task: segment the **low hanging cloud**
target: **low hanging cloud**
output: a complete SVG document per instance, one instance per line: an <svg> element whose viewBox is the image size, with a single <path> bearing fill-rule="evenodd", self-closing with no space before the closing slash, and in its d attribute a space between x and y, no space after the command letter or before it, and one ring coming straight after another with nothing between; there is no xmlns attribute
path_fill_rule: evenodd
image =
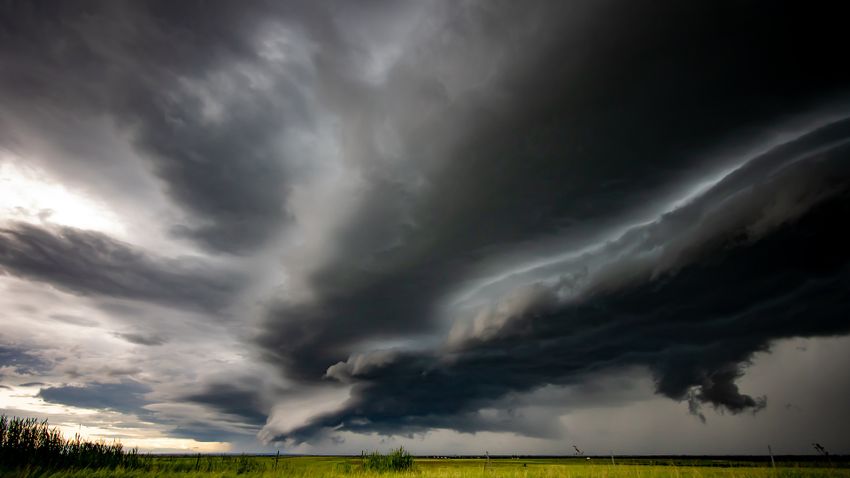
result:
<svg viewBox="0 0 850 478"><path fill-rule="evenodd" d="M801 58L806 65L784 66L785 50L804 48L779 33L797 22L773 11L771 19L743 26L744 18L759 17L761 10L755 6L733 13L720 6L684 6L670 2L640 6L641 18L658 18L668 29L615 12L638 7L577 1L564 6L487 7L477 4L436 9L433 31L389 69L384 89L393 101L382 110L377 124L352 117L353 151L371 153L382 169L363 168L366 184L357 199L344 198L347 220L328 230L328 244L302 274L298 268L286 269L306 291L298 297L285 293L273 300L256 340L268 361L278 364L284 375L306 381L320 381L327 367L377 343L430 341L443 322L442 303L484 264L498 269L495 258L514 252L529 257L546 253L537 244L563 236L578 244L628 220L634 209L664 200L669 187L711 173L703 154L725 154L723 146L764 143L778 122L773 90L791 103L813 105L836 97L845 80L825 53ZM372 141L386 131L398 157L390 161ZM410 181L394 176L397 167L405 171ZM724 78L747 77L746 81L726 82ZM825 42L833 31L821 30Z"/></svg>
<svg viewBox="0 0 850 478"><path fill-rule="evenodd" d="M318 416L305 425L277 436L280 440L308 441L330 431L408 433L440 428L473 431L488 430L489 423L476 424L475 414L509 393L531 391L545 385L572 385L593 373L633 366L647 367L655 376L657 392L676 400L688 400L693 413L700 414L700 404L709 404L736 413L764 408L767 398L744 394L736 385L753 353L766 350L773 340L792 337L848 333L846 291L850 258L843 246L850 237L834 227L834 219L850 212L850 121L836 122L749 161L697 198L650 223L640 225L584 254L507 276L512 293L490 293L491 305L469 320L459 318L443 347L426 352L386 351L354 356L327 369L326 377L352 385L352 396L341 410Z"/></svg>
<svg viewBox="0 0 850 478"><path fill-rule="evenodd" d="M181 400L208 406L228 416L237 418L240 422L255 426L260 426L265 424L268 413L268 405L264 401L261 391L262 387L257 384L248 387L243 384L211 383L206 385L204 389L181 396Z"/></svg>
<svg viewBox="0 0 850 478"><path fill-rule="evenodd" d="M110 410L142 416L150 413L142 407L152 402L144 397L152 390L150 386L134 380L126 379L117 383L91 383L78 386L66 386L46 387L39 390L38 397L49 403L54 403L89 409Z"/></svg>

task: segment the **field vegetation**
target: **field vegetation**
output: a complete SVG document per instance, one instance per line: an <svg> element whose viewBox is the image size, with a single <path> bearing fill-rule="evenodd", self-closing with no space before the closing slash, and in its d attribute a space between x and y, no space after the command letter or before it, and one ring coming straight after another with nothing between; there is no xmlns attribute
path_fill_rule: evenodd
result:
<svg viewBox="0 0 850 478"><path fill-rule="evenodd" d="M65 439L57 428L51 428L46 421L38 421L32 418L19 418L0 415L0 467L7 469L12 468L31 468L56 469L79 468L133 468L141 465L142 460L136 450L125 451L121 442L85 441L78 434L72 439Z"/></svg>
<svg viewBox="0 0 850 478"><path fill-rule="evenodd" d="M363 470L378 472L392 472L408 471L412 469L414 464L414 457L402 447L385 455L375 451L371 453L362 452L361 457L361 462Z"/></svg>
<svg viewBox="0 0 850 478"><path fill-rule="evenodd" d="M401 448L384 455L377 452L365 453L358 457L305 456L193 455L142 455L135 450L125 451L120 443L88 442L77 437L68 440L45 422L28 419L8 418L4 416L0 420L0 476L12 478L147 478L151 477L198 478L259 477L328 478L659 478L665 477L688 478L850 478L848 462L840 457L821 460L777 461L775 468L767 461L738 459L636 457L611 459L603 457L545 458L416 458Z"/></svg>

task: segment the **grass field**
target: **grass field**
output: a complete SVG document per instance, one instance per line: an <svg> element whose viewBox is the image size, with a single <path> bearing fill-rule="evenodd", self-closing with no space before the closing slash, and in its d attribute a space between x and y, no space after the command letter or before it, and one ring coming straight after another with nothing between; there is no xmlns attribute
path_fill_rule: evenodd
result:
<svg viewBox="0 0 850 478"><path fill-rule="evenodd" d="M647 457L501 458L414 458L402 447L387 454L365 453L359 457L210 455L176 456L138 454L136 450L125 451L120 443L90 442L77 437L67 439L44 421L0 415L0 477L40 478L103 477L191 477L202 478L246 477L401 478L524 478L585 477L589 478L716 477L742 478L821 477L850 477L850 464L845 457L782 457L775 467L763 459L748 457Z"/></svg>
<svg viewBox="0 0 850 478"><path fill-rule="evenodd" d="M360 457L292 457L242 456L202 456L180 457L157 456L146 458L145 467L133 469L89 469L40 471L35 468L0 471L2 477L53 477L57 478L86 477L174 477L195 478L254 477L312 477L333 478L337 477L382 478L406 477L417 478L552 478L556 477L619 478L689 477L700 478L727 477L731 478L834 477L850 477L850 469L845 465L829 466L825 463L804 463L780 462L774 469L763 463L748 463L744 461L714 461L678 459L676 464L671 460L641 459L611 466L610 460L600 459L591 460L566 458L548 459L493 459L488 462L481 459L417 459L412 471L379 473L364 470Z"/></svg>

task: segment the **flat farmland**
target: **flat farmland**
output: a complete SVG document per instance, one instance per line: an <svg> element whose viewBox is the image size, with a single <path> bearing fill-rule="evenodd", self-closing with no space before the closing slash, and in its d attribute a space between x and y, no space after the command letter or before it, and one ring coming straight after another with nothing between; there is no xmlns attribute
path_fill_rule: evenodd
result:
<svg viewBox="0 0 850 478"><path fill-rule="evenodd" d="M377 472L364 469L360 457L308 456L287 457L261 456L152 456L142 457L143 465L132 469L116 468L60 470L42 470L31 468L3 471L3 477L52 477L56 478L111 477L143 478L148 477L222 478L229 477L311 477L334 478L341 477L479 478L547 478L551 477L624 478L650 478L661 477L698 478L726 477L730 478L833 477L850 477L850 468L847 461L835 459L831 462L806 458L780 460L774 469L765 459L691 457L677 457L615 458L615 464L611 464L610 458L596 457L590 460L583 458L498 458L488 460L477 458L416 458L412 470L401 472Z"/></svg>

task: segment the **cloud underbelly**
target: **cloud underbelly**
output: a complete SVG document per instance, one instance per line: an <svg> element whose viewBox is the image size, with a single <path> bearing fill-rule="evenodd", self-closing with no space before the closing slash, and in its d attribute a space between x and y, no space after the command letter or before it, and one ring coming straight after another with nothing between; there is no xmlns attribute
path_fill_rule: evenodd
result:
<svg viewBox="0 0 850 478"><path fill-rule="evenodd" d="M464 308L442 346L429 350L364 353L328 368L327 376L353 385L351 398L341 410L316 417L277 439L310 440L327 429L382 433L447 428L473 431L491 426L475 418L475 411L491 405L507 393L531 391L547 384L568 385L605 370L637 366L651 370L658 393L676 400L689 400L695 414L703 402L734 412L763 408L767 399L744 394L736 384L751 356L780 338L830 335L849 332L847 289L850 284L850 235L834 223L850 213L850 121L838 121L754 158L693 200L580 255L506 276L502 283L492 282L466 298L476 305Z"/></svg>

